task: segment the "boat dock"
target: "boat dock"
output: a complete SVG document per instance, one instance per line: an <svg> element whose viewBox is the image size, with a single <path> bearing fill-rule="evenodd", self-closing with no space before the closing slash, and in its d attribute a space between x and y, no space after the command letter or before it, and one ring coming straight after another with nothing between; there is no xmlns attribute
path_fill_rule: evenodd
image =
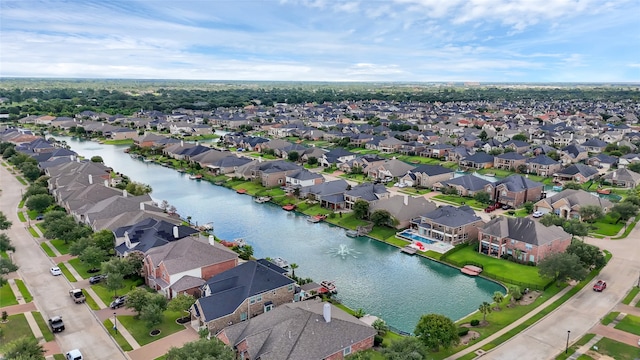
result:
<svg viewBox="0 0 640 360"><path fill-rule="evenodd" d="M401 247L401 252L411 255L414 255L417 251L417 249L408 245L402 248Z"/></svg>
<svg viewBox="0 0 640 360"><path fill-rule="evenodd" d="M483 270L482 268L476 266L470 265L465 265L462 269L461 267L461 272L467 275L474 276L476 276L480 274Z"/></svg>

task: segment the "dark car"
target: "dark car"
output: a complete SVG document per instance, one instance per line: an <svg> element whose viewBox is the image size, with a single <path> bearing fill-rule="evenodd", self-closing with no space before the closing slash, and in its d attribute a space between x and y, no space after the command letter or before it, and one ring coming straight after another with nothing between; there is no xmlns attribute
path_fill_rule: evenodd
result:
<svg viewBox="0 0 640 360"><path fill-rule="evenodd" d="M37 220L42 220L44 219L44 215L40 214L34 219Z"/></svg>
<svg viewBox="0 0 640 360"><path fill-rule="evenodd" d="M598 280L594 286L593 285L593 290L598 292L602 292L607 286L606 282L602 280Z"/></svg>
<svg viewBox="0 0 640 360"><path fill-rule="evenodd" d="M511 206L506 204L505 204L501 206L501 209L506 210L512 209L511 208Z"/></svg>
<svg viewBox="0 0 640 360"><path fill-rule="evenodd" d="M57 332L61 332L65 330L65 326L62 320L62 316L56 316L49 319L48 322L52 332L56 333Z"/></svg>
<svg viewBox="0 0 640 360"><path fill-rule="evenodd" d="M89 283L91 284L95 284L100 282L105 279L106 279L106 275L103 275L99 274L101 275L96 275L89 278Z"/></svg>
<svg viewBox="0 0 640 360"><path fill-rule="evenodd" d="M121 296L117 298L110 303L110 308L113 309L119 308L123 306L124 306L126 300L126 296Z"/></svg>

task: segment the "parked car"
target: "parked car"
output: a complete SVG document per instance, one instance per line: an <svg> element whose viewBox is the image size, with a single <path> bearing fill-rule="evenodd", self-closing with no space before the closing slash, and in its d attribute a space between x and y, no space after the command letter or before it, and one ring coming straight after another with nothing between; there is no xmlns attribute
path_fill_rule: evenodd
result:
<svg viewBox="0 0 640 360"><path fill-rule="evenodd" d="M39 214L35 219L36 220L42 220L44 219L44 215L43 214Z"/></svg>
<svg viewBox="0 0 640 360"><path fill-rule="evenodd" d="M497 209L501 206L499 203L493 203L495 204L491 205L484 209L484 211L488 213L492 212Z"/></svg>
<svg viewBox="0 0 640 360"><path fill-rule="evenodd" d="M95 284L100 282L105 279L106 279L107 276L106 275L98 274L100 275L96 275L89 278L89 283L91 284Z"/></svg>
<svg viewBox="0 0 640 360"><path fill-rule="evenodd" d="M54 316L48 320L48 322L52 332L54 333L59 332L61 332L66 329L61 316Z"/></svg>
<svg viewBox="0 0 640 360"><path fill-rule="evenodd" d="M123 306L124 306L126 300L126 296L121 296L117 298L110 303L110 308L113 309L119 308Z"/></svg>
<svg viewBox="0 0 640 360"><path fill-rule="evenodd" d="M83 357L79 349L73 349L65 354L65 359L68 360L83 360Z"/></svg>
<svg viewBox="0 0 640 360"><path fill-rule="evenodd" d="M602 280L598 280L594 286L593 285L593 290L599 292L603 291L607 286L606 282Z"/></svg>
<svg viewBox="0 0 640 360"><path fill-rule="evenodd" d="M53 276L57 276L62 275L62 272L60 268L56 266L50 268L50 272Z"/></svg>
<svg viewBox="0 0 640 360"><path fill-rule="evenodd" d="M512 209L511 208L511 206L507 204L505 204L501 206L501 209L506 210Z"/></svg>
<svg viewBox="0 0 640 360"><path fill-rule="evenodd" d="M534 211L532 215L534 218L538 218L543 216L543 213L540 211Z"/></svg>

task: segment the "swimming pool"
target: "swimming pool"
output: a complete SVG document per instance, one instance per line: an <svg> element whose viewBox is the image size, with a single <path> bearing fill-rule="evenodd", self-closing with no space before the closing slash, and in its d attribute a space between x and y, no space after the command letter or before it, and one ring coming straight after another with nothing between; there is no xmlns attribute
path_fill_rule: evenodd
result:
<svg viewBox="0 0 640 360"><path fill-rule="evenodd" d="M430 239L422 236L412 231L407 229L408 230L404 230L397 235L399 236L409 240L422 242L426 244L434 244L436 241Z"/></svg>

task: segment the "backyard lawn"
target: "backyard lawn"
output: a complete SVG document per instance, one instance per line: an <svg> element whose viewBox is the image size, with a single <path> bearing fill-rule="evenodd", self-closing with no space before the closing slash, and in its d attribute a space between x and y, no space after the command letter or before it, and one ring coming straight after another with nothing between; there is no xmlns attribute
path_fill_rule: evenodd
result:
<svg viewBox="0 0 640 360"><path fill-rule="evenodd" d="M484 269L482 274L505 282L518 285L520 283L537 285L539 287L543 287L550 282L550 280L541 278L538 273L538 268L533 266L529 266L515 263L511 261L492 257L479 253L476 248L472 246L468 246L447 256L445 261L450 261L455 264L459 264L464 265L465 262L470 262L482 264Z"/></svg>
<svg viewBox="0 0 640 360"><path fill-rule="evenodd" d="M122 315L117 317L119 324L124 326L131 334L141 346L148 344L154 341L185 329L184 325L177 324L175 320L184 315L180 312L165 311L163 314L163 322L154 328L161 330L160 334L156 336L149 335L150 329L146 326L145 322L134 318L134 316L128 316Z"/></svg>
<svg viewBox="0 0 640 360"><path fill-rule="evenodd" d="M468 197L464 197L456 195L447 195L441 194L433 197L433 199L440 200L442 201L459 205L467 205L473 208L478 209L484 209L487 205Z"/></svg>

